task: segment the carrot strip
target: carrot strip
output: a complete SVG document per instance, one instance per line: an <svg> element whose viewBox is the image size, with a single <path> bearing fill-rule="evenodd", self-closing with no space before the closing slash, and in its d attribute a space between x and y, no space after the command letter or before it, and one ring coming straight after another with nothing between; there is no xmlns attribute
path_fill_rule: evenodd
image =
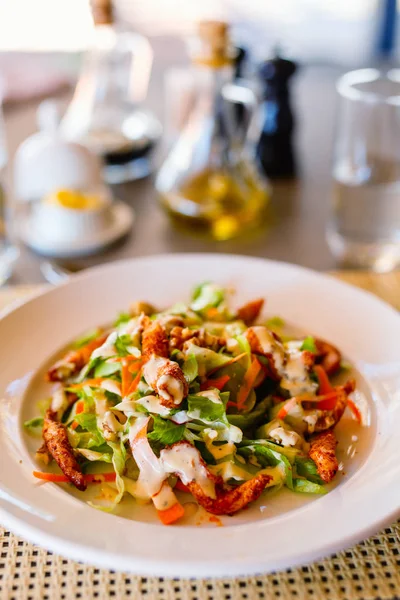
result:
<svg viewBox="0 0 400 600"><path fill-rule="evenodd" d="M360 411L356 404L350 399L348 397L347 404L349 408L352 412L359 424L363 423L362 422L362 416Z"/></svg>
<svg viewBox="0 0 400 600"><path fill-rule="evenodd" d="M206 314L207 318L211 318L215 317L219 315L219 313L218 309L214 307L210 307L206 312Z"/></svg>
<svg viewBox="0 0 400 600"><path fill-rule="evenodd" d="M242 409L250 392L253 387L258 375L261 370L261 366L260 363L256 357L254 357L249 367L244 376L244 380L243 384L240 388L237 398L237 403L238 411Z"/></svg>
<svg viewBox="0 0 400 600"><path fill-rule="evenodd" d="M278 412L276 416L279 419L284 419L293 407L297 404L298 400L297 398L292 398L286 402L281 408Z"/></svg>
<svg viewBox="0 0 400 600"><path fill-rule="evenodd" d="M223 368L232 364L240 360L246 356L247 356L247 353L245 352L243 353L238 355L222 365L218 366L219 367L214 368L207 373L207 377L211 375L222 368Z"/></svg>
<svg viewBox="0 0 400 600"><path fill-rule="evenodd" d="M215 388L221 391L226 384L230 379L229 375L224 375L220 377L213 379L208 379L203 382L200 386L200 391L204 391L210 388Z"/></svg>
<svg viewBox="0 0 400 600"><path fill-rule="evenodd" d="M137 372L143 365L143 361L142 359L137 359L135 362L131 362L131 363L128 368L129 370L132 374Z"/></svg>
<svg viewBox="0 0 400 600"><path fill-rule="evenodd" d="M172 524L184 516L184 509L182 505L178 502L171 507L165 510L157 510L158 516L163 524L166 525Z"/></svg>
<svg viewBox="0 0 400 600"><path fill-rule="evenodd" d="M133 379L127 392L127 396L128 395L134 392L136 389L141 379L142 374L142 370L140 369L134 379Z"/></svg>
<svg viewBox="0 0 400 600"><path fill-rule="evenodd" d="M108 378L101 377L97 378L89 379L81 383L73 384L70 387L74 389L81 389L87 385L92 387L96 387L100 386L102 382L106 380Z"/></svg>
<svg viewBox="0 0 400 600"><path fill-rule="evenodd" d="M108 358L109 362L135 362L141 360L141 359L136 356L131 355L128 355L123 357L118 357Z"/></svg>
<svg viewBox="0 0 400 600"><path fill-rule="evenodd" d="M128 393L129 388L132 382L132 375L130 371L127 363L123 362L122 365L121 381L122 381L121 387L121 391L122 397L125 397Z"/></svg>
<svg viewBox="0 0 400 600"><path fill-rule="evenodd" d="M33 471L33 475L37 478L42 480L46 482L65 483L71 482L65 475L61 474L47 473L45 472ZM116 478L116 474L111 472L106 473L92 474L83 475L87 483L92 483L113 482Z"/></svg>
<svg viewBox="0 0 400 600"><path fill-rule="evenodd" d="M329 378L324 368L320 365L314 365L314 371L318 378L319 386L319 394L323 395L333 391L334 389L329 380Z"/></svg>

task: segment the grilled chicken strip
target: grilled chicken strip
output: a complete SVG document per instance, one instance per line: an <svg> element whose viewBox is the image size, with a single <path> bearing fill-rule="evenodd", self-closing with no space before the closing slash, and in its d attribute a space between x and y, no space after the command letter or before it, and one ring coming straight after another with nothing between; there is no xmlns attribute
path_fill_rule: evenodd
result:
<svg viewBox="0 0 400 600"><path fill-rule="evenodd" d="M77 373L89 362L92 352L103 344L108 336L102 335L79 349L71 350L61 359L54 364L48 371L47 376L48 381L63 381L67 379L71 376Z"/></svg>
<svg viewBox="0 0 400 600"><path fill-rule="evenodd" d="M340 351L333 345L325 341L320 339L316 339L315 344L318 351L316 358L316 363L321 364L328 375L333 375L339 370L342 358Z"/></svg>
<svg viewBox="0 0 400 600"><path fill-rule="evenodd" d="M189 388L183 372L177 363L166 358L152 355L145 365L143 371L144 378L149 386L159 395L161 404L169 408L175 408L180 405L183 399L187 396Z"/></svg>
<svg viewBox="0 0 400 600"><path fill-rule="evenodd" d="M332 410L319 411L323 413L319 416L315 426L315 432L325 431L336 425L342 417L346 408L349 394L355 390L355 380L349 380L345 385L337 388L338 395L334 409Z"/></svg>
<svg viewBox="0 0 400 600"><path fill-rule="evenodd" d="M84 477L77 462L71 445L69 442L66 429L63 424L55 420L55 414L49 409L45 416L43 428L43 438L49 452L61 469L64 474L75 487L82 492L86 489L86 485Z"/></svg>
<svg viewBox="0 0 400 600"><path fill-rule="evenodd" d="M264 299L257 299L246 304L238 309L237 314L238 319L242 319L247 326L251 326L255 321L258 317L263 307L264 303Z"/></svg>
<svg viewBox="0 0 400 600"><path fill-rule="evenodd" d="M309 452L309 457L316 463L318 474L325 483L329 483L334 477L338 469L338 463L335 452L337 441L333 430L328 430L318 435L312 439Z"/></svg>
<svg viewBox="0 0 400 600"><path fill-rule="evenodd" d="M258 499L265 488L272 479L271 475L260 473L253 478L230 490L224 490L216 486L216 498L211 498L204 493L198 483L194 481L187 484L188 488L197 501L206 511L216 515L232 515L242 509L250 503Z"/></svg>
<svg viewBox="0 0 400 600"><path fill-rule="evenodd" d="M148 323L145 327L142 336L142 356L147 360L153 355L160 357L168 358L169 354L169 345L165 330L161 324L157 321L148 321Z"/></svg>

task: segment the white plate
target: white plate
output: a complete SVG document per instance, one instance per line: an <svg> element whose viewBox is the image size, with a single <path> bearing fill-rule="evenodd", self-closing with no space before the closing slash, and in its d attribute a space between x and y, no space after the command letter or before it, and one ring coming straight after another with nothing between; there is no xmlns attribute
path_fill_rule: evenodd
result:
<svg viewBox="0 0 400 600"><path fill-rule="evenodd" d="M135 216L134 210L125 203L119 200L114 199L111 209L112 213L110 223L105 229L91 235L87 235L78 239L73 243L60 239L56 245L53 239L48 240L34 229L30 216L23 216L19 228L19 233L22 240L26 245L36 252L44 256L55 258L75 258L85 256L89 256L107 247L128 234L131 229L134 222Z"/></svg>
<svg viewBox="0 0 400 600"><path fill-rule="evenodd" d="M323 275L295 266L249 258L219 255L174 255L140 259L108 265L82 274L63 285L35 298L3 317L0 323L0 392L4 398L0 405L0 522L22 536L63 555L104 567L144 574L185 577L250 574L284 568L316 559L348 546L372 534L399 514L400 482L399 440L400 420L400 318L394 310L371 295ZM300 502L298 495L283 492L263 499L237 516L224 519L224 527L186 525L167 527L157 523L152 510L127 500L121 508L121 516L106 514L89 507L66 486L38 483L33 480L31 451L37 444L21 432L21 422L36 411L35 402L41 391L40 374L54 353L75 337L96 325L107 322L136 299L145 299L161 307L186 298L194 284L209 279L238 289L237 302L260 296L267 296L267 313L283 315L290 322L338 345L359 371L360 399L367 401L370 426L358 429L359 442L349 443L349 430L354 435L354 423L348 415L338 428L344 470L338 476L338 484L325 496Z"/></svg>

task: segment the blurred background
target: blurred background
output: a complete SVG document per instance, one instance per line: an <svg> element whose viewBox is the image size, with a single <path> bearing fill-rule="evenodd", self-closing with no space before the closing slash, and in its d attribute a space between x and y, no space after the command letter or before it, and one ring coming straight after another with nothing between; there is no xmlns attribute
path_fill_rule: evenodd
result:
<svg viewBox="0 0 400 600"><path fill-rule="evenodd" d="M114 0L115 21L125 30L139 32L147 37L155 54L146 105L168 130L168 113L165 98L165 76L169 68L190 66L190 59L185 38L195 33L196 23L202 19L215 19L229 22L234 43L245 48L251 58L250 78L257 79L257 65L270 58L277 46L284 57L295 62L298 68L290 84L293 112L296 118L294 143L299 166L297 177L272 183L272 216L266 232L240 240L207 241L172 227L166 216L159 208L155 193L153 176L133 183L116 185L113 189L116 195L135 210L136 221L130 236L120 245L104 251L100 256L78 259L77 268L128 256L181 251L215 251L248 254L299 263L317 269L332 269L337 263L326 241L325 232L329 216L331 191L331 166L337 104L336 81L341 74L354 68L397 65L399 57L398 30L396 26L398 6L393 0L283 0L150 0ZM83 57L93 42L94 25L89 2L81 0L0 0L0 79L4 105L4 122L9 161L4 177L11 197L13 193L13 159L18 146L37 130L37 107L47 97L56 98L62 112L68 106L80 73ZM11 281L18 283L30 283L44 280L40 260L35 253L23 247ZM169 148L164 135L155 153L153 174L161 166Z"/></svg>

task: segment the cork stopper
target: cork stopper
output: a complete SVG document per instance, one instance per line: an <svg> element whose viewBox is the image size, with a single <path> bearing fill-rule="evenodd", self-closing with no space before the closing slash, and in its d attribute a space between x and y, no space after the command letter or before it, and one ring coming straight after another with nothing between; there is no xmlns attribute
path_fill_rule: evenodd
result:
<svg viewBox="0 0 400 600"><path fill-rule="evenodd" d="M231 64L234 58L232 48L230 44L229 27L226 22L214 21L201 21L198 25L198 48L195 54L194 59L196 63L216 68Z"/></svg>
<svg viewBox="0 0 400 600"><path fill-rule="evenodd" d="M106 25L114 23L112 0L90 0L91 9L95 25Z"/></svg>

